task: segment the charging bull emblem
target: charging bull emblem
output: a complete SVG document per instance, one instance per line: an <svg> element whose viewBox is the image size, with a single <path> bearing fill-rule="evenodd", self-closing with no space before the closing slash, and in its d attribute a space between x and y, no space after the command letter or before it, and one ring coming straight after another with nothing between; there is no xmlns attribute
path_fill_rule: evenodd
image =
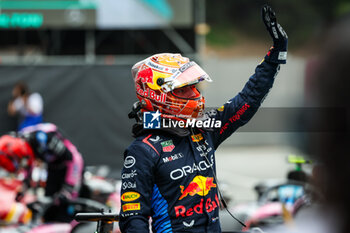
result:
<svg viewBox="0 0 350 233"><path fill-rule="evenodd" d="M216 184L212 181L214 181L213 177L205 177L198 175L200 176L196 176L189 184L185 189L184 186L181 185L180 187L182 195L180 196L178 200L182 200L184 198L188 195L193 196L197 194L201 196L206 196L209 192L211 189L216 187Z"/></svg>

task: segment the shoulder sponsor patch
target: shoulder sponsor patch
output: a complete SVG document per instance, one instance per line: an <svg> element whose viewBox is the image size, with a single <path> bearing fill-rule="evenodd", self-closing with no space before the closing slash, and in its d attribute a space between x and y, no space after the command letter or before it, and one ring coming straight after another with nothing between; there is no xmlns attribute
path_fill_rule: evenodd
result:
<svg viewBox="0 0 350 233"><path fill-rule="evenodd" d="M135 165L136 159L132 156L127 156L124 161L124 167L126 168L130 168Z"/></svg>
<svg viewBox="0 0 350 233"><path fill-rule="evenodd" d="M123 212L136 210L140 210L140 203L130 203L122 205L122 208Z"/></svg>
<svg viewBox="0 0 350 233"><path fill-rule="evenodd" d="M193 135L191 135L192 141L194 142L198 142L202 140L203 138L202 134L200 132L199 134Z"/></svg>
<svg viewBox="0 0 350 233"><path fill-rule="evenodd" d="M121 200L125 202L129 202L137 200L140 196L140 194L136 192L125 192L125 193L121 195Z"/></svg>
<svg viewBox="0 0 350 233"><path fill-rule="evenodd" d="M218 111L222 112L224 109L224 105L223 105L217 109Z"/></svg>
<svg viewBox="0 0 350 233"><path fill-rule="evenodd" d="M137 187L136 182L123 182L122 184L122 188L123 190L132 188L136 188Z"/></svg>
<svg viewBox="0 0 350 233"><path fill-rule="evenodd" d="M172 152L175 147L172 140L168 140L168 141L161 142L163 152Z"/></svg>
<svg viewBox="0 0 350 233"><path fill-rule="evenodd" d="M137 171L135 170L131 170L131 172L129 173L122 173L122 179L126 179L133 178L135 176L137 176Z"/></svg>

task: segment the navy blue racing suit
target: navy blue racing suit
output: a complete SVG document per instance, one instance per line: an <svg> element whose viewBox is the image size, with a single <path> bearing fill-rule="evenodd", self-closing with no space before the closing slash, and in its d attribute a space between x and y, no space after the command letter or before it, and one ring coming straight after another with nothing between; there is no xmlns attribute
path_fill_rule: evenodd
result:
<svg viewBox="0 0 350 233"><path fill-rule="evenodd" d="M272 86L279 68L278 64L263 61L257 68L241 92L221 107L206 115L214 120L221 120L221 127L208 130L196 128L186 129L187 133L181 135L162 130L144 131L136 139L126 150L124 154L124 166L122 170L121 204L120 221L119 225L122 232L135 233L149 232L149 219L152 218L152 231L157 233L164 232L221 232L219 220L219 198L217 188L217 181L214 176L215 170L215 151L222 142L241 126L248 122L256 112Z"/></svg>

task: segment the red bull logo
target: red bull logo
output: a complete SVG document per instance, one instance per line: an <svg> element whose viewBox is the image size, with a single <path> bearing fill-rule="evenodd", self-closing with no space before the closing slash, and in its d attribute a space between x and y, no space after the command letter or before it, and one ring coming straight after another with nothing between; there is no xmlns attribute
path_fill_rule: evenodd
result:
<svg viewBox="0 0 350 233"><path fill-rule="evenodd" d="M153 90L149 88L146 88L144 91L138 83L136 86L136 90L137 94L138 94L144 97L157 101L161 102L165 102L166 100L166 94L162 93L159 95L157 95L156 91Z"/></svg>
<svg viewBox="0 0 350 233"><path fill-rule="evenodd" d="M184 198L189 195L192 196L196 195L205 196L208 194L211 189L216 187L216 184L212 181L214 180L213 177L205 177L198 175L200 176L196 176L189 184L185 189L184 186L181 185L180 187L182 195L180 196L178 200L182 200Z"/></svg>
<svg viewBox="0 0 350 233"><path fill-rule="evenodd" d="M141 77L141 82L146 83L154 84L153 83L153 73L151 68L148 68L141 70L138 75L140 79Z"/></svg>

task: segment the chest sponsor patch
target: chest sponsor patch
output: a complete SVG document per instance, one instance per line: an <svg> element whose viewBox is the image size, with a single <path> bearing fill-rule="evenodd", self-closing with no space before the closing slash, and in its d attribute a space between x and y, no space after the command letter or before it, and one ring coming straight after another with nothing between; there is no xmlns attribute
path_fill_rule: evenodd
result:
<svg viewBox="0 0 350 233"><path fill-rule="evenodd" d="M192 166L188 165L176 169L170 172L170 178L173 180L177 180L190 174L192 174L197 171L204 171L214 166L214 157L212 154L210 157L210 161L203 160L198 163L193 163L193 165Z"/></svg>
<svg viewBox="0 0 350 233"><path fill-rule="evenodd" d="M163 152L172 152L175 147L172 140L168 140L168 141L161 142Z"/></svg>
<svg viewBox="0 0 350 233"><path fill-rule="evenodd" d="M192 221L188 223L184 221L183 220L183 224L184 226L190 228L188 227L193 227L193 226L195 222L193 219Z"/></svg>
<svg viewBox="0 0 350 233"><path fill-rule="evenodd" d="M184 157L184 155L180 152L181 153L177 153L173 155L166 157L163 158L163 162L165 163L173 161Z"/></svg>
<svg viewBox="0 0 350 233"><path fill-rule="evenodd" d="M213 177L205 177L198 175L190 182L186 188L184 186L180 185L181 193L182 194L179 198L179 200L181 200L189 195L190 196L198 195L201 196L206 196L212 188L216 188L216 183L215 185Z"/></svg>
<svg viewBox="0 0 350 233"><path fill-rule="evenodd" d="M199 134L193 135L191 135L192 141L194 142L198 142L202 140L203 140L203 136L200 132Z"/></svg>

